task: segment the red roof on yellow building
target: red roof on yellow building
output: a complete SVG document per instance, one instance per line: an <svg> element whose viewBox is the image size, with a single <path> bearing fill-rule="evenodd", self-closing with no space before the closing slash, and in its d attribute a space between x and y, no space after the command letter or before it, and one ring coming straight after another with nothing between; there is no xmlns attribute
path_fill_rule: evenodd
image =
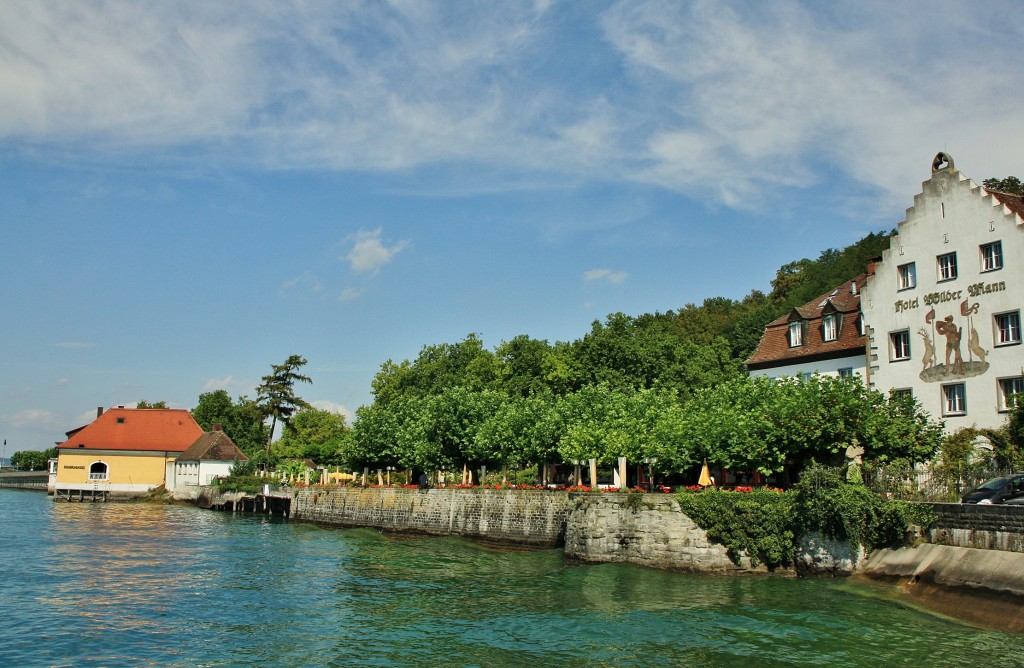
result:
<svg viewBox="0 0 1024 668"><path fill-rule="evenodd" d="M189 448L204 432L188 411L183 409L140 409L114 408L101 413L93 422L79 429L68 432L68 440L58 445L59 449L121 450L183 452Z"/></svg>

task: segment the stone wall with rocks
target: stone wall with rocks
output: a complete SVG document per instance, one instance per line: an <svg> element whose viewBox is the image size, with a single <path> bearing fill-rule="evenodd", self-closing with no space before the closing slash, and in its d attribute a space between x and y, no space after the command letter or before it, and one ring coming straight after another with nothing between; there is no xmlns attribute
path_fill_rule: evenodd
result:
<svg viewBox="0 0 1024 668"><path fill-rule="evenodd" d="M394 531L414 532L438 535L458 535L463 537L557 548L563 542L570 496L567 492L536 490L366 488L352 487L307 487L294 491L291 506L291 518L340 526L362 526Z"/></svg>
<svg viewBox="0 0 1024 668"><path fill-rule="evenodd" d="M937 503L932 505L939 519L928 532L928 542L939 545L976 548L1012 552L1024 552L1024 506L1014 505L990 505Z"/></svg>
<svg viewBox="0 0 1024 668"><path fill-rule="evenodd" d="M739 565L732 562L725 547L709 540L706 533L681 511L678 503L669 495L646 494L640 498L625 494L579 495L572 499L565 535L565 553L567 558L589 563L626 562L656 568L696 572L738 573L743 572L768 572L763 566L753 567L747 557L742 558Z"/></svg>

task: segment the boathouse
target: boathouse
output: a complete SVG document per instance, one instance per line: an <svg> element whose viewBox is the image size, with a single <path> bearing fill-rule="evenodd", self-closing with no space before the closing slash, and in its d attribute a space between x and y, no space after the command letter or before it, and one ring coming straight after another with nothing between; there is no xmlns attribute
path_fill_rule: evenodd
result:
<svg viewBox="0 0 1024 668"><path fill-rule="evenodd" d="M67 440L57 445L58 457L54 490L55 498L69 500L106 500L112 497L127 497L143 495L166 484L174 471L174 463L204 432L186 409L132 409L121 407L105 411L100 406L95 421L66 433Z"/></svg>

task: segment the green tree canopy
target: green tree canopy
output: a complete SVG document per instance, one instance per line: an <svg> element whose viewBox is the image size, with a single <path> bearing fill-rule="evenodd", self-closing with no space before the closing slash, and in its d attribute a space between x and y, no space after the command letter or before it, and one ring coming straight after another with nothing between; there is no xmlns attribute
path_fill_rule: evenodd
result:
<svg viewBox="0 0 1024 668"><path fill-rule="evenodd" d="M984 180L983 184L986 189L1015 194L1024 196L1024 184L1016 176L1009 176L1001 179L997 178L989 178Z"/></svg>
<svg viewBox="0 0 1024 668"><path fill-rule="evenodd" d="M344 443L351 435L343 415L330 411L310 407L299 410L291 417L291 426L272 447L275 454L281 458L311 459L318 464L338 463L338 452L344 448Z"/></svg>
<svg viewBox="0 0 1024 668"><path fill-rule="evenodd" d="M277 421L281 421L287 430L290 426L291 417L297 409L310 407L308 403L295 394L294 387L296 382L311 383L311 379L307 376L299 373L298 369L307 364L307 360L298 355L291 355L284 363L272 366L272 373L262 378L262 382L257 389L257 403L263 415L271 420L270 432L266 444L266 453L269 458L271 450L271 442Z"/></svg>
<svg viewBox="0 0 1024 668"><path fill-rule="evenodd" d="M197 405L190 413L204 431L211 431L214 424L221 424L224 431L241 450L251 457L263 451L267 438L267 429L260 411L255 402L244 396L239 397L237 401L233 401L224 389L201 394Z"/></svg>
<svg viewBox="0 0 1024 668"><path fill-rule="evenodd" d="M42 471L47 469L49 459L57 457L57 449L55 447L42 451L20 451L16 452L10 457L10 466L23 470L36 471Z"/></svg>

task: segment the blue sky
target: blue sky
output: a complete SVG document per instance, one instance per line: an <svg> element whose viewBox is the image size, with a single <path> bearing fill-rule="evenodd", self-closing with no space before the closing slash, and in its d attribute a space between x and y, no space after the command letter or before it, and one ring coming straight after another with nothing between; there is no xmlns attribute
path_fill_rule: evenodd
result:
<svg viewBox="0 0 1024 668"><path fill-rule="evenodd" d="M1018 2L988 2L981 11L959 2L481 2L91 2L8 0L0 4L0 344L0 437L8 440L7 452L47 447L95 415L95 406L132 405L142 398L191 409L201 393L220 388L251 396L262 375L291 354L304 355L314 384L299 388L304 399L348 415L371 400L370 381L384 360L414 358L422 346L480 335L489 349L521 333L553 342L574 340L610 313L642 314L765 289L779 266L896 226L941 149L978 183L989 176L1021 175L1024 31Z"/></svg>

